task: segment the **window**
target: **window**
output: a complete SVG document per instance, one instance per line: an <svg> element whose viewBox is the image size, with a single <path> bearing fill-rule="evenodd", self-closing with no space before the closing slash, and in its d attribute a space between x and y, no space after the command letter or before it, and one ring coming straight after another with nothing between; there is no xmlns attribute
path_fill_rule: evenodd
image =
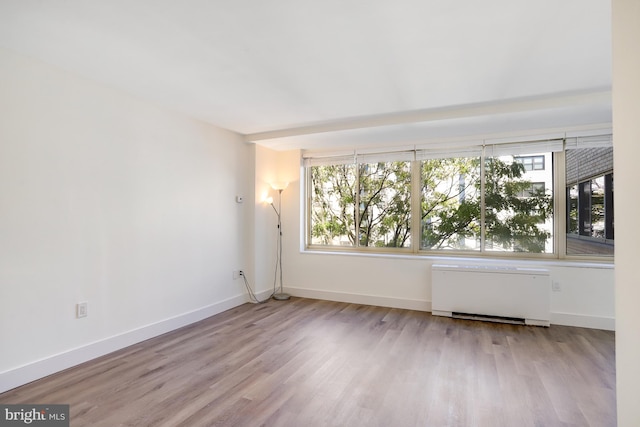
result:
<svg viewBox="0 0 640 427"><path fill-rule="evenodd" d="M355 153L342 157L316 157L309 153L303 153L308 182L307 197L307 246L356 250L379 250L418 253L447 252L489 254L512 253L549 256L613 254L613 174L611 169L590 177L574 171L571 166L572 151L582 155L575 146L577 138L568 140L554 140L442 149L415 149L396 153L366 154ZM557 202L553 194L556 188L566 188L567 215L554 211ZM561 246L557 239L556 231L566 229L567 241ZM556 153L561 162L558 171L567 170L559 178L554 176ZM580 170L594 170L592 165L583 162ZM601 245L588 250L586 243ZM602 163L603 157L595 157Z"/></svg>
<svg viewBox="0 0 640 427"><path fill-rule="evenodd" d="M546 192L545 182L532 182L530 186L521 190L518 194L517 197L523 198L532 197L538 194Z"/></svg>
<svg viewBox="0 0 640 427"><path fill-rule="evenodd" d="M523 165L525 171L540 171L545 170L545 156L541 155L537 155L533 156L525 156L515 157L515 161Z"/></svg>
<svg viewBox="0 0 640 427"><path fill-rule="evenodd" d="M480 224L480 158L459 157L461 158L441 158L424 160L420 163L421 207L421 242L420 249L435 250L479 250L481 237Z"/></svg>
<svg viewBox="0 0 640 427"><path fill-rule="evenodd" d="M391 162L365 163L355 165L324 165L311 168L311 243L315 245L365 247L408 247L411 243L411 167L409 162Z"/></svg>
<svg viewBox="0 0 640 427"><path fill-rule="evenodd" d="M311 168L312 199L311 210L311 244L339 246L356 246L355 222L356 190L356 170L354 165L330 165Z"/></svg>
<svg viewBox="0 0 640 427"><path fill-rule="evenodd" d="M359 195L358 224L357 231L359 238L359 245L363 247L371 246L378 247L408 247L411 242L411 181L410 162L381 162L379 163L358 164L358 189Z"/></svg>
<svg viewBox="0 0 640 427"><path fill-rule="evenodd" d="M486 251L526 252L531 253L553 253L553 181L552 174L548 172L546 182L532 182L530 177L531 173L520 160L541 158L544 165L546 157L552 158L552 153L523 157L506 156L502 151L495 156L486 159L485 189Z"/></svg>
<svg viewBox="0 0 640 427"><path fill-rule="evenodd" d="M614 192L613 173L613 148L604 144L591 142L566 150L566 192L567 208L566 221L567 225L566 244L566 251L568 255L613 256L614 252L614 226L613 203Z"/></svg>

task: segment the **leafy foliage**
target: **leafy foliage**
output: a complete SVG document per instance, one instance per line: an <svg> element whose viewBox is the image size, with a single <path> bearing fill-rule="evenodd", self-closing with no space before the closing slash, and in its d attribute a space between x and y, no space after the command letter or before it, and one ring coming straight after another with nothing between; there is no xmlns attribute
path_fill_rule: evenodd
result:
<svg viewBox="0 0 640 427"><path fill-rule="evenodd" d="M422 205L421 214L422 234L421 247L429 249L473 249L466 246L467 238L472 237L479 243L480 237L480 212L479 181L480 177L479 158L445 158L427 160L422 163L421 174L421 181Z"/></svg>
<svg viewBox="0 0 640 427"><path fill-rule="evenodd" d="M392 163L358 164L358 171L360 186L360 207L359 216L360 246L395 247L404 247L410 243L411 207L411 177L410 162L393 162Z"/></svg>
<svg viewBox="0 0 640 427"><path fill-rule="evenodd" d="M553 213L553 201L551 196L547 195L544 191L530 192L531 182L521 178L525 171L523 165L517 162L508 163L497 158L487 159L485 182L485 223L487 240L495 246L508 250L538 253L545 252L545 243L551 234L541 226ZM527 197L519 196L524 192L529 192Z"/></svg>
<svg viewBox="0 0 640 427"><path fill-rule="evenodd" d="M311 215L313 244L336 245L390 247L406 247L411 245L411 165L408 161L367 164L322 166L312 167L311 178L313 190ZM426 160L421 163L420 180L420 211L421 215L420 246L426 249L479 249L481 229L481 187L479 158L446 158ZM552 198L543 191L533 191L531 182L522 178L525 172L523 164L492 158L485 162L485 223L487 249L493 249L544 253L546 241L551 234L541 226L552 214Z"/></svg>
<svg viewBox="0 0 640 427"><path fill-rule="evenodd" d="M355 244L355 216L356 184L355 165L336 165L334 166L322 166L312 168L312 182L313 192L311 213L312 217L312 228L311 233L318 243L326 245L335 244L345 237L351 245Z"/></svg>
<svg viewBox="0 0 640 427"><path fill-rule="evenodd" d="M311 233L315 243L327 245L333 244L354 246L357 241L360 246L379 246L401 247L410 245L411 208L410 203L411 189L410 180L411 174L410 163L403 162L322 166L312 168L312 228ZM356 222L360 233L356 238Z"/></svg>

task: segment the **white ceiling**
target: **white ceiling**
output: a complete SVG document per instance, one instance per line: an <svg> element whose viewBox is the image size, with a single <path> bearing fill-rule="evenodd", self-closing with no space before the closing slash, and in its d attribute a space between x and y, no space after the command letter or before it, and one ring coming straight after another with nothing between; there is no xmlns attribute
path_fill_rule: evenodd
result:
<svg viewBox="0 0 640 427"><path fill-rule="evenodd" d="M12 49L213 124L247 135L247 139L278 149L413 143L434 139L545 128L580 127L611 123L611 53L610 0L175 0L0 0L0 45Z"/></svg>

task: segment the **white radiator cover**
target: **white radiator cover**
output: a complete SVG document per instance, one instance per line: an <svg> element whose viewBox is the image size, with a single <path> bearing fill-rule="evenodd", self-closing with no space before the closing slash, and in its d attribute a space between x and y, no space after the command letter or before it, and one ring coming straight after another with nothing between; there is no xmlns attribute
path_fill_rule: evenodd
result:
<svg viewBox="0 0 640 427"><path fill-rule="evenodd" d="M432 268L432 315L451 316L455 313L503 318L523 319L526 325L550 326L550 307L551 285L549 271L545 269L512 267L441 264L434 264Z"/></svg>

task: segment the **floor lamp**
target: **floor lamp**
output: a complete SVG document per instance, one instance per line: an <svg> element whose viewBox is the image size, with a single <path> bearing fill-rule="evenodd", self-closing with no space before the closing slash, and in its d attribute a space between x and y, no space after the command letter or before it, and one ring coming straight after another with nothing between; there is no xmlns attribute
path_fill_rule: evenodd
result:
<svg viewBox="0 0 640 427"><path fill-rule="evenodd" d="M277 216L278 237L277 244L276 261L274 281L274 288L277 280L279 277L279 292L274 292L273 297L276 300L289 300L291 296L283 292L282 251L282 227L281 216L282 210L281 205L282 191L287 187L288 183L284 183L272 183L271 185L274 190L278 191L278 207L277 209L273 203L273 199L269 198L269 202Z"/></svg>

